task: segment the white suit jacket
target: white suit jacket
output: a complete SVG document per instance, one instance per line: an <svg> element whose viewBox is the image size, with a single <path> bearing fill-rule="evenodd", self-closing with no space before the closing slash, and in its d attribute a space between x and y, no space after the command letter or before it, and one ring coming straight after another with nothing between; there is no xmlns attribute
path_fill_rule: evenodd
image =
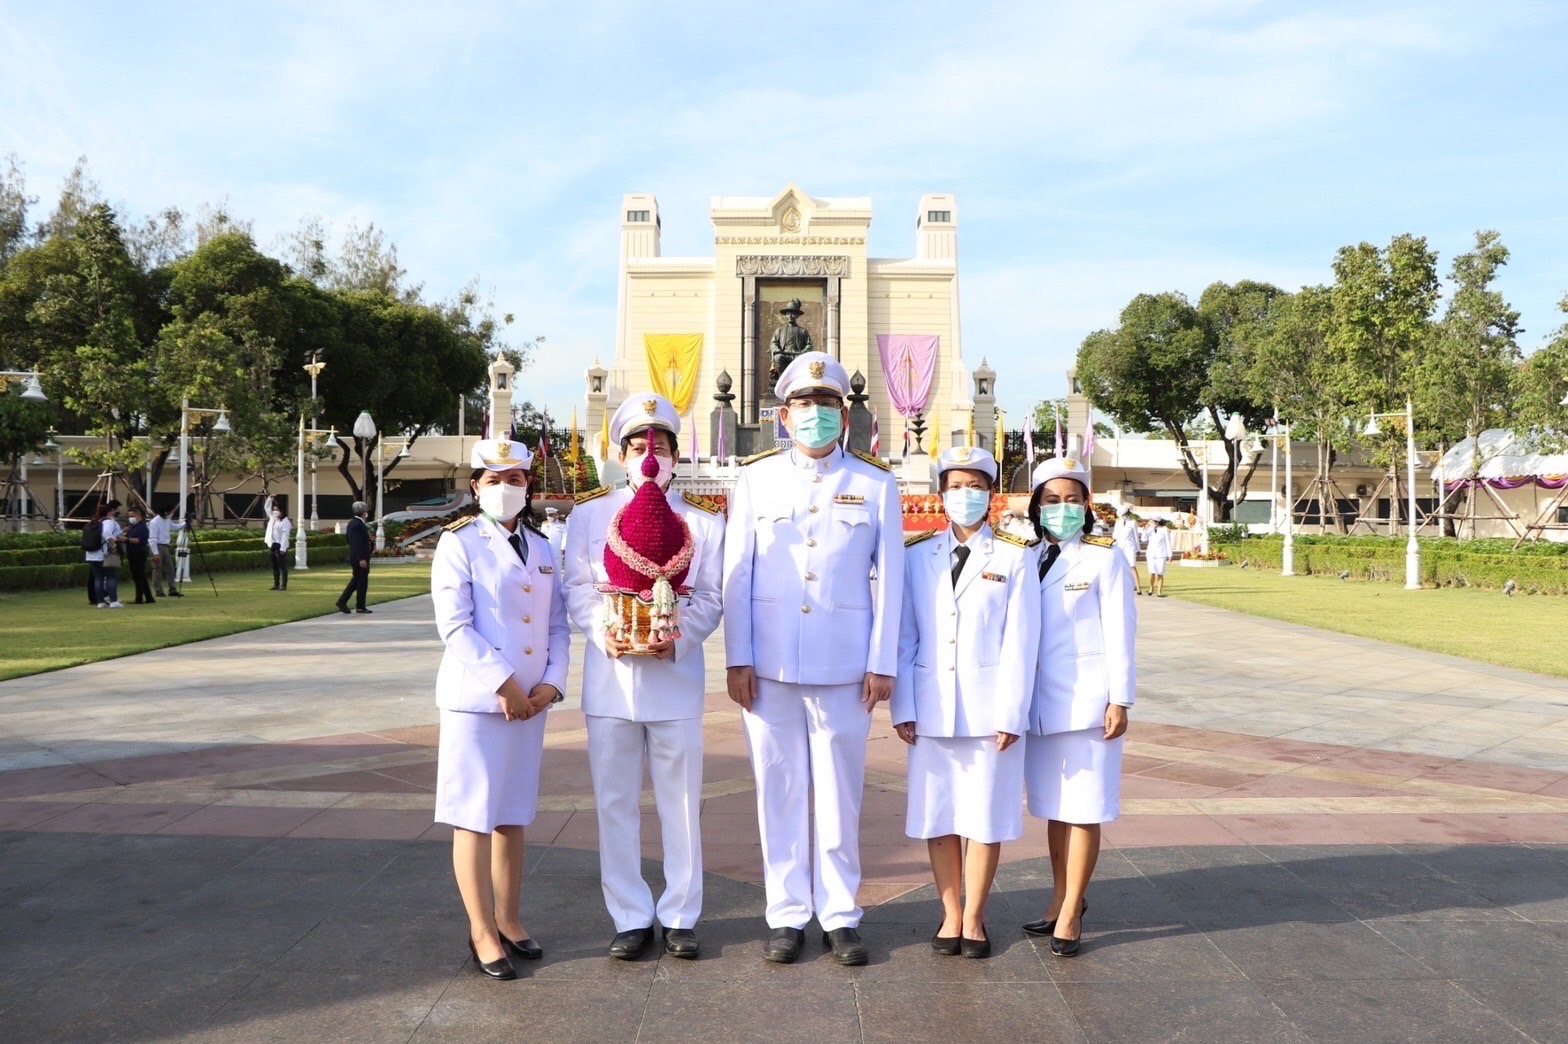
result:
<svg viewBox="0 0 1568 1044"><path fill-rule="evenodd" d="M694 556L685 581L693 590L679 601L680 638L676 639L674 660L658 660L645 656L624 656L617 660L605 655L601 611L603 596L593 585L608 579L603 561L610 523L617 511L632 499L632 490L622 487L577 504L567 521L565 597L570 617L587 640L583 673L582 709L585 714L639 721L658 721L701 717L704 711L705 671L703 642L717 627L723 610L720 593L724 534L722 517L716 510L690 502L681 494L668 492L665 499L691 530Z"/></svg>
<svg viewBox="0 0 1568 1044"><path fill-rule="evenodd" d="M1150 558L1170 559L1171 555L1171 543L1168 528L1156 526L1149 534L1146 554Z"/></svg>
<svg viewBox="0 0 1568 1044"><path fill-rule="evenodd" d="M1044 579L1037 582L1041 608L1040 650L1030 717L1030 732L1048 734L1102 726L1108 703L1131 706L1135 698L1136 672L1135 668L1136 596L1119 549L1085 541L1078 535L1061 542L1062 554ZM1042 541L1036 555L1043 556L1048 545Z"/></svg>
<svg viewBox="0 0 1568 1044"><path fill-rule="evenodd" d="M1035 550L997 537L986 524L969 539L970 552L955 588L951 578L953 539L951 529L906 547L904 593L899 645L899 666L890 708L894 724L915 721L917 734L942 737L990 736L999 731L1022 736L1028 729L1040 635L1040 601Z"/></svg>
<svg viewBox="0 0 1568 1044"><path fill-rule="evenodd" d="M731 497L725 541L723 598L727 666L753 666L759 678L794 684L825 685L860 683L867 672L895 676L904 573L902 517L896 481L887 468L838 449L817 461L788 448L744 466Z"/></svg>
<svg viewBox="0 0 1568 1044"><path fill-rule="evenodd" d="M437 627L446 647L438 672L436 691L438 706L448 710L501 713L495 691L513 674L525 692L544 681L565 692L569 650L569 626L555 557L546 539L524 526L517 527L526 539L527 564L520 560L510 544L507 531L482 513L460 528L442 533L432 564L431 583Z"/></svg>

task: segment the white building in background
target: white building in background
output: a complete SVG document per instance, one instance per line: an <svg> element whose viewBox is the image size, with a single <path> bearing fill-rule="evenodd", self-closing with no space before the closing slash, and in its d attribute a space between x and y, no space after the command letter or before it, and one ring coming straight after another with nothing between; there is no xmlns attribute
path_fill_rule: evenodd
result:
<svg viewBox="0 0 1568 1044"><path fill-rule="evenodd" d="M960 309L956 203L952 195L925 194L916 209L913 256L905 258L871 258L866 246L874 209L869 198L814 198L791 183L774 196L719 196L711 199L712 256L670 257L662 255L660 205L653 195L633 194L623 197L616 326L612 360L588 371L586 430L595 449L602 422L627 396L653 388L649 340L684 335L686 347L701 341L691 358L694 375L675 364L662 376L675 388L683 379L696 382L686 407L682 454L689 453L693 428L699 456L713 456L721 448L714 410L722 374L735 411L736 432L724 434L723 457L742 455L773 444L766 412L771 403L768 343L782 319L778 310L794 298L801 302L800 324L809 331L814 347L832 354L865 379L866 404L878 417L883 457L901 456L903 424L891 403L877 348L878 334L935 335L939 354L929 403L923 415L928 447L934 431L941 446L967 439L975 408L973 378L964 363ZM988 405L975 428L977 442L994 446L995 422Z"/></svg>

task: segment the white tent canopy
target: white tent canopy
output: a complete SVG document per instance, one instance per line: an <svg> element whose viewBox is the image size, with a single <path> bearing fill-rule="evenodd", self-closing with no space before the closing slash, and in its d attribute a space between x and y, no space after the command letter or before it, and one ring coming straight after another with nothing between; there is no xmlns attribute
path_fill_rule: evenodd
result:
<svg viewBox="0 0 1568 1044"><path fill-rule="evenodd" d="M1476 438L1466 437L1444 454L1432 471L1432 479L1447 482L1455 482L1478 477L1483 480L1514 480L1568 474L1568 453L1548 454L1533 452L1525 441L1509 429L1487 429ZM1475 445L1479 441L1479 467L1477 467Z"/></svg>

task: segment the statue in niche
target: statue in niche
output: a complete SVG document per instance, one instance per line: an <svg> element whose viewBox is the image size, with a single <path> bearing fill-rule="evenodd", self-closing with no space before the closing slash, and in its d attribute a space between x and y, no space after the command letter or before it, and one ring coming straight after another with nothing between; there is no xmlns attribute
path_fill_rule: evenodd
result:
<svg viewBox="0 0 1568 1044"><path fill-rule="evenodd" d="M799 298L793 298L777 313L786 317L786 323L775 330L769 346L770 360L770 377L775 384L783 370L801 354L815 350L809 331L798 324L798 319L804 312Z"/></svg>

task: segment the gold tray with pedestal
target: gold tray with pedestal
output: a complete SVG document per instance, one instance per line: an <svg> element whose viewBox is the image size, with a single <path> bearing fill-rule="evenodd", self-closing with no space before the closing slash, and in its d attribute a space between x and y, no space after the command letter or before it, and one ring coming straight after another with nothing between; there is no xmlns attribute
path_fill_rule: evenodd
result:
<svg viewBox="0 0 1568 1044"><path fill-rule="evenodd" d="M629 636L631 646L625 654L648 656L655 655L650 647L653 609L651 601L644 601L635 594L614 591L605 593L607 622L617 627L619 633Z"/></svg>

